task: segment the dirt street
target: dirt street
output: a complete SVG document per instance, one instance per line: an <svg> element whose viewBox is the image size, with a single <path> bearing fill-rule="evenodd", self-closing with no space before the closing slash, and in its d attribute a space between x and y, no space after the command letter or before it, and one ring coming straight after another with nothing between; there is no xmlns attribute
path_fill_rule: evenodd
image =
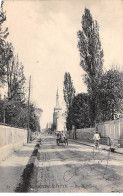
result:
<svg viewBox="0 0 123 196"><path fill-rule="evenodd" d="M58 147L56 144L55 136L43 134L42 137L42 143L41 147L39 151L39 160L37 169L34 176L35 180L32 180L32 183L29 192L123 192L123 155L121 155L102 150L102 147L98 150L94 149L94 148L72 142L69 142L68 147L62 144Z"/></svg>

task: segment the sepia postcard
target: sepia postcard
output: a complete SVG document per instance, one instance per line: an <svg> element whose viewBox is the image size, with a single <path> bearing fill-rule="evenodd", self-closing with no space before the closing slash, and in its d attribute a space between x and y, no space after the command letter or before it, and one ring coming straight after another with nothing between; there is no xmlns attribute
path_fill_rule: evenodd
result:
<svg viewBox="0 0 123 196"><path fill-rule="evenodd" d="M123 53L123 0L1 0L0 5L0 193L123 193Z"/></svg>

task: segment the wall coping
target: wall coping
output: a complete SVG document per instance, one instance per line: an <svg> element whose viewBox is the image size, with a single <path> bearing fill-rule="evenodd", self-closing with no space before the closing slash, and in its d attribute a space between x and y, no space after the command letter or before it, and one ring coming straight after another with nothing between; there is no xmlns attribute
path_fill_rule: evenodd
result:
<svg viewBox="0 0 123 196"><path fill-rule="evenodd" d="M10 125L0 123L0 127L7 128L5 127L9 128L18 129L27 131L27 129L25 128L26 129L18 127L14 127Z"/></svg>

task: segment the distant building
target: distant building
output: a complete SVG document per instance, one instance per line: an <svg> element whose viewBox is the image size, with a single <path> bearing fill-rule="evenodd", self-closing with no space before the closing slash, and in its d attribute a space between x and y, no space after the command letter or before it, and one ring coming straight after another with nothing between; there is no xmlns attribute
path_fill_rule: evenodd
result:
<svg viewBox="0 0 123 196"><path fill-rule="evenodd" d="M40 108L35 108L35 114L39 119L41 117L43 110Z"/></svg>
<svg viewBox="0 0 123 196"><path fill-rule="evenodd" d="M54 109L53 116L53 124L56 125L57 128L57 119L58 119L60 115L60 111L63 109L60 107L59 101L59 97L58 90L57 88L56 99L56 105Z"/></svg>
<svg viewBox="0 0 123 196"><path fill-rule="evenodd" d="M39 108L35 108L35 111L34 112L36 117L36 121L40 123L43 110ZM41 123L40 125L40 129L41 129ZM42 130L40 130L40 131L41 131Z"/></svg>
<svg viewBox="0 0 123 196"><path fill-rule="evenodd" d="M46 129L50 129L52 125L51 121L50 123L49 121L46 126Z"/></svg>

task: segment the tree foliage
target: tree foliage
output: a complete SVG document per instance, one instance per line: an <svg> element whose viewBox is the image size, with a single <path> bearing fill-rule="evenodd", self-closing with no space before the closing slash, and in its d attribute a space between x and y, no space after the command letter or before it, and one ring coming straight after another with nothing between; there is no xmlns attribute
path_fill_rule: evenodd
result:
<svg viewBox="0 0 123 196"><path fill-rule="evenodd" d="M72 104L72 101L75 96L75 88L74 88L72 80L69 71L68 73L66 72L64 76L64 86L63 87L64 99L66 103L67 111L68 114L69 109Z"/></svg>
<svg viewBox="0 0 123 196"><path fill-rule="evenodd" d="M6 44L5 40L9 33L8 30L8 28L3 29L2 24L3 26L3 24L6 20L6 16L4 11L3 10L3 2L2 0L0 11L0 87L3 86L4 82L5 84L5 77L6 73L5 66L5 52Z"/></svg>
<svg viewBox="0 0 123 196"><path fill-rule="evenodd" d="M98 97L99 103L100 117L100 121L113 120L114 118L114 114L121 113L123 112L123 73L116 69L111 69L107 71L101 76L101 79L98 88Z"/></svg>
<svg viewBox="0 0 123 196"><path fill-rule="evenodd" d="M5 115L5 123L12 126L16 127L27 128L28 112L28 107L26 103L18 103L12 100L4 99L5 100L0 100L0 110L1 108L0 115L0 122L4 123L3 122L4 118L4 113ZM29 122L29 127L32 132L39 131L40 131L40 123L38 117L35 112L36 108L31 102L30 105ZM5 114L4 112L5 110Z"/></svg>
<svg viewBox="0 0 123 196"><path fill-rule="evenodd" d="M97 92L97 85L103 72L103 51L101 47L101 43L99 35L99 26L97 22L98 21L94 21L90 12L91 11L85 8L85 12L83 16L82 17L82 30L80 31L78 31L78 39L79 37L78 45L78 49L79 47L81 61L80 62L81 67L84 69L85 73L85 78L84 80L87 85L88 89L88 92L90 96L90 108L91 116L90 114L91 120L91 124L93 125L97 117L98 119L98 111Z"/></svg>
<svg viewBox="0 0 123 196"><path fill-rule="evenodd" d="M82 94L84 93L78 95L73 98L71 106L70 106L67 118L67 128L71 130L73 124L77 128L81 128L94 126L95 122L96 121L100 122L114 119L114 115L118 113L123 113L123 72L120 72L117 68L108 70L110 71L103 72L103 52L99 35L99 27L97 21L94 21L90 12L88 9L85 9L85 13L82 17L82 30L78 32L78 39L79 37L78 46L80 54L80 65L83 69L85 71L84 80L87 86L88 94Z"/></svg>
<svg viewBox="0 0 123 196"><path fill-rule="evenodd" d="M88 9L85 9L85 12L83 16L82 17L82 31L78 31L78 39L79 37L78 45L78 49L79 47L81 61L80 64L86 73L86 82L92 89L90 89L91 91L93 88L92 83L92 81L93 83L95 78L99 78L103 71L103 51L101 47L101 43L99 35L99 26L97 22L98 21L94 21L90 12Z"/></svg>
<svg viewBox="0 0 123 196"><path fill-rule="evenodd" d="M1 6L0 13L0 87L5 88L3 87L7 87L7 97L5 97L2 101L0 97L0 122L4 123L4 119L5 119L5 123L11 125L11 126L22 127L24 128L27 127L28 111L28 109L25 91L25 81L26 79L24 75L24 67L20 61L18 55L15 55L14 49L12 44L7 42L5 40L9 33L7 28L3 30L2 25L6 20L6 16L4 11L3 10L3 1ZM29 126L32 131L39 131L40 129L40 125L39 120L35 113L36 108L35 107L31 102L30 107L30 116L29 114L30 119L29 122L30 122Z"/></svg>
<svg viewBox="0 0 123 196"><path fill-rule="evenodd" d="M23 96L25 96L24 92L24 88L25 80L26 80L24 74L24 67L20 61L19 63L18 54L17 56L13 56L13 58L7 69L7 76L8 92L8 98L10 99L14 99L16 101L23 101L25 97Z"/></svg>
<svg viewBox="0 0 123 196"><path fill-rule="evenodd" d="M90 127L89 109L89 105L88 103L89 99L89 95L84 93L81 93L74 97L73 101L68 114L67 121L67 128L70 129L72 128L72 125L75 125L76 128L79 128Z"/></svg>
<svg viewBox="0 0 123 196"><path fill-rule="evenodd" d="M52 132L56 130L56 125L52 123L51 128L51 130Z"/></svg>
<svg viewBox="0 0 123 196"><path fill-rule="evenodd" d="M34 104L31 103L30 106L30 115L29 124L30 128L32 131L33 132L38 131L39 133L40 129L40 124L38 116L37 117L35 110L36 110L36 106L35 108Z"/></svg>

